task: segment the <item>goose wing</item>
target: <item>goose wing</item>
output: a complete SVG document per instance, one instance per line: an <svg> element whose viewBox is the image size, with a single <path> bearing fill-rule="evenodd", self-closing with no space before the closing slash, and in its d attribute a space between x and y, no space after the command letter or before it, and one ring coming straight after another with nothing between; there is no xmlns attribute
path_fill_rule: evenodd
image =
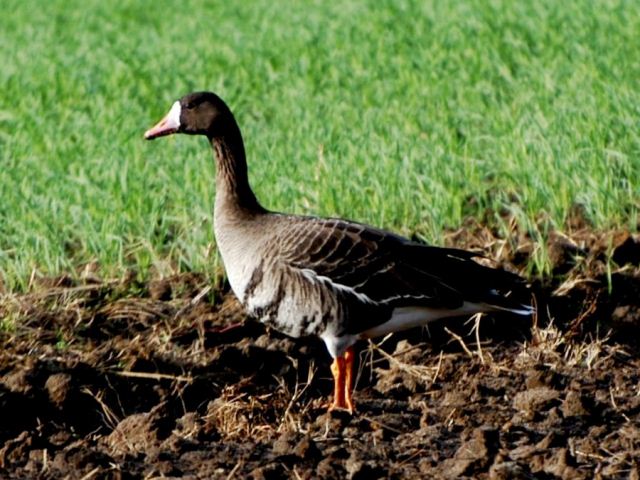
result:
<svg viewBox="0 0 640 480"><path fill-rule="evenodd" d="M389 232L358 223L335 219L321 219L302 217L288 229L286 241L281 244L282 258L290 266L304 271L318 278L327 279L338 288L352 291L364 301L395 307L410 306L422 306L431 308L458 309L466 301L487 303L505 309L521 308L520 304L506 298L503 293L522 283L520 277L501 270L484 267L472 259L479 254L462 250L425 246Z"/></svg>

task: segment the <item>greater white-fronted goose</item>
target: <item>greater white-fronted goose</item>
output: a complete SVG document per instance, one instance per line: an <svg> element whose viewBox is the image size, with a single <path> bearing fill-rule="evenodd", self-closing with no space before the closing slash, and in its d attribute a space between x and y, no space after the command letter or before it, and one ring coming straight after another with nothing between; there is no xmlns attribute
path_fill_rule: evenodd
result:
<svg viewBox="0 0 640 480"><path fill-rule="evenodd" d="M334 360L331 368L334 379L334 398L331 407L353 411L352 388L353 345L358 339L374 337L422 325L440 318L474 314L478 312L507 311L521 315L531 315L532 308L511 299L509 292L523 285L522 279L514 274L480 265L473 260L478 254L462 250L427 246L376 228L347 220L282 214L268 211L260 205L249 185L243 140L238 126L228 106L214 93L196 91L175 102L166 116L144 134L148 140L176 133L206 136L214 150L217 167L214 221L215 236L232 289L249 314L278 330L293 337L316 335L322 339Z"/></svg>

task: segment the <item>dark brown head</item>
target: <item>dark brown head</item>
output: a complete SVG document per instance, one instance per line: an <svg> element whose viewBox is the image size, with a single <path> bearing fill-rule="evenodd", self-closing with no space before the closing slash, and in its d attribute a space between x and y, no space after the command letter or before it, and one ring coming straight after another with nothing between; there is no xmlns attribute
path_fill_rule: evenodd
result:
<svg viewBox="0 0 640 480"><path fill-rule="evenodd" d="M204 135L210 138L222 136L231 128L237 128L232 114L222 99L212 92L195 92L186 95L174 103L167 115L159 122L145 133L144 137L149 140L176 133L181 133L195 135Z"/></svg>

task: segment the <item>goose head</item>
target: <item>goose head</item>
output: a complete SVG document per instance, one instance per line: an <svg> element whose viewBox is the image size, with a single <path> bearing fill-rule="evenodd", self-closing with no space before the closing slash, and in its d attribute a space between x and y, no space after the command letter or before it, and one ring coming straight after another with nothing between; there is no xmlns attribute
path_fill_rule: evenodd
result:
<svg viewBox="0 0 640 480"><path fill-rule="evenodd" d="M168 135L179 133L194 135L204 135L210 138L224 136L227 130L231 125L235 125L235 121L229 109L222 99L212 92L194 92L186 95L174 103L168 113L154 126L145 132L144 137L149 140Z"/></svg>

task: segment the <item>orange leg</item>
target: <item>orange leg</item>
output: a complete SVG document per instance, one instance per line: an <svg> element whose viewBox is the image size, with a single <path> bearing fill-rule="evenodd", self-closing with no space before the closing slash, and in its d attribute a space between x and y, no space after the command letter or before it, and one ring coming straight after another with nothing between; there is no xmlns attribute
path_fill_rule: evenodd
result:
<svg viewBox="0 0 640 480"><path fill-rule="evenodd" d="M343 357L335 358L331 366L331 370L334 380L334 397L333 402L328 410L341 409L345 408L344 374L345 361Z"/></svg>
<svg viewBox="0 0 640 480"><path fill-rule="evenodd" d="M352 394L353 373L354 353L351 347L345 352L344 356L336 358L331 365L331 369L334 379L334 401L328 410L341 409L345 409L352 413L354 410Z"/></svg>
<svg viewBox="0 0 640 480"><path fill-rule="evenodd" d="M354 352L352 347L349 347L345 353L345 399L346 407L349 412L353 413L354 409L353 398L353 368L355 356Z"/></svg>

